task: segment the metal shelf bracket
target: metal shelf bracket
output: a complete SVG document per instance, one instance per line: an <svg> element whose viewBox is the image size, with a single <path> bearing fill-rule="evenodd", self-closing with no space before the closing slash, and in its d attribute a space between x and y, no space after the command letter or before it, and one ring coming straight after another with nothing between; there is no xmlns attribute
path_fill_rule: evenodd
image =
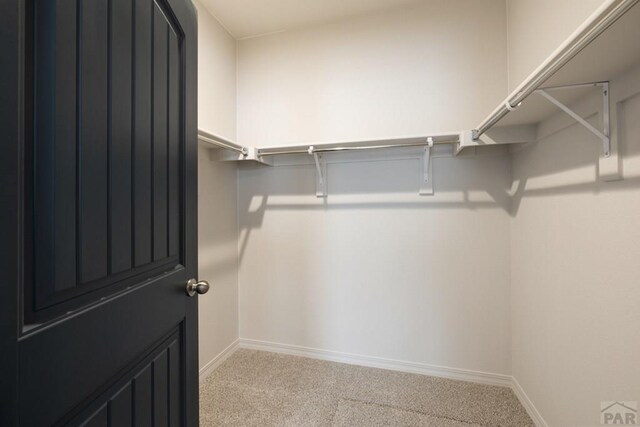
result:
<svg viewBox="0 0 640 427"><path fill-rule="evenodd" d="M579 115L549 93L549 91L571 88L577 86L563 86L536 90L540 95L559 108L602 140L603 148L603 154L606 159L611 156L610 121L610 117L609 82L592 83L593 87L600 87L602 95L603 111L602 109L603 125L602 131L593 126Z"/></svg>
<svg viewBox="0 0 640 427"><path fill-rule="evenodd" d="M421 183L419 193L421 195L434 195L432 165L432 160L431 151L434 145L434 141L432 137L427 138L428 145L423 148L421 157Z"/></svg>
<svg viewBox="0 0 640 427"><path fill-rule="evenodd" d="M322 162L322 155L315 152L314 146L310 146L308 149L308 153L314 157L314 161L316 166L316 197L320 198L323 197L327 197L327 173L326 162Z"/></svg>

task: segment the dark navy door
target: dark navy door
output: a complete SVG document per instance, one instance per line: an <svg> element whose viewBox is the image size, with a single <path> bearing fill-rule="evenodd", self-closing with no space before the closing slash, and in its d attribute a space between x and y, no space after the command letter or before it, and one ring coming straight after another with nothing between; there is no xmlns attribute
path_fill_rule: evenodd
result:
<svg viewBox="0 0 640 427"><path fill-rule="evenodd" d="M0 7L2 84L2 164L1 250L2 286L0 293L1 375L0 425L193 426L198 424L197 355L197 298L186 295L186 281L197 276L196 15L190 0L2 0Z"/></svg>

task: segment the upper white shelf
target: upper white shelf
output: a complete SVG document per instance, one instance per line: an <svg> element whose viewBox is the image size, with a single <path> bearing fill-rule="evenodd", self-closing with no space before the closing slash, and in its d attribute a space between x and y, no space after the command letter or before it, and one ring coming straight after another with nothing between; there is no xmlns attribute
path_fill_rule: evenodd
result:
<svg viewBox="0 0 640 427"><path fill-rule="evenodd" d="M263 156L305 154L339 151L345 151L364 150L380 148L393 148L427 146L430 139L434 145L447 144L453 144L459 142L460 132L445 133L431 135L407 136L392 138L376 138L364 140L351 140L314 143L297 144L292 146L266 147L262 147L258 149L258 155Z"/></svg>
<svg viewBox="0 0 640 427"><path fill-rule="evenodd" d="M504 116L486 128L533 124L540 122L557 112L557 108L542 97L532 92L539 88L566 86L577 84L611 81L640 63L640 5L637 0L609 0L595 13L572 35L488 117L477 129L488 123L499 114ZM563 103L570 104L584 97L591 90L588 87L554 93ZM518 100L523 94L522 104L512 111L505 111L504 105L508 102L515 107ZM551 68L565 62L557 71Z"/></svg>
<svg viewBox="0 0 640 427"><path fill-rule="evenodd" d="M607 0L566 40L501 104L474 130L427 136L413 136L361 141L339 141L270 147L245 147L205 131L199 131L200 140L225 149L224 160L247 160L270 164L274 155L309 154L336 151L368 150L378 148L421 146L439 144L453 144L456 154L468 148L490 145L531 141L530 126L539 123L556 113L559 107L602 139L604 157L610 157L612 150L609 131L608 85L598 85L602 90L606 107L604 123L602 129L596 129L567 107L585 96L594 88L583 84L610 82L640 63L640 0ZM553 91L553 96L546 93L536 94L540 89L578 85L569 90ZM487 138L479 138L492 128L497 131ZM497 129L503 129L506 133L497 139L496 134L503 134Z"/></svg>

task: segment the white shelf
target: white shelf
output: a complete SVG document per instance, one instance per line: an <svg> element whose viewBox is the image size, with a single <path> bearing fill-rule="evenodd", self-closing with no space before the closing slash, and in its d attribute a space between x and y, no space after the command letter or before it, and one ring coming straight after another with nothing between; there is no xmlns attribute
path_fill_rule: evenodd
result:
<svg viewBox="0 0 640 427"><path fill-rule="evenodd" d="M429 138L436 144L454 144L456 154L467 148L527 142L535 140L535 126L558 112L558 107L534 92L539 89L592 83L609 82L640 64L640 0L606 0L596 12L591 16L566 40L501 104L474 131L456 132L432 135L408 136L350 141L336 141L294 144L266 147L243 147L233 142L204 131L200 132L201 140L226 149L221 159L233 161L253 161L270 165L274 155L319 153L323 151L348 151L395 147L407 147L425 145ZM596 87L579 87L553 92L554 102L570 106L588 95ZM612 151L616 152L616 147L612 147L606 130L600 132L605 142L604 157L610 157ZM490 130L494 130L479 140L477 136ZM608 113L603 126L608 129ZM579 121L583 118L573 114ZM519 103L516 109L511 108Z"/></svg>
<svg viewBox="0 0 640 427"><path fill-rule="evenodd" d="M617 20L553 75L541 84L540 88L563 86L578 84L611 81L640 64L640 3L636 3ZM538 94L533 93L524 100L521 106L510 112L495 125L498 127L537 124L558 112L558 109ZM553 93L563 103L570 105L585 97L595 89L581 88ZM545 62L549 63L552 58L548 58ZM513 99L513 93L508 99Z"/></svg>
<svg viewBox="0 0 640 427"><path fill-rule="evenodd" d="M352 148L359 148L363 149L381 147L391 148L396 147L403 147L413 145L426 145L429 138L433 138L434 144L451 144L457 142L460 137L460 132L449 132L440 134L412 136L404 136L389 138L375 138L360 140L346 140L336 141L303 143L292 145L280 146L262 147L258 148L258 155L274 155L274 153L287 152L287 153L296 152L300 154L308 153L309 148L313 146L315 150L335 149L343 148L347 149Z"/></svg>

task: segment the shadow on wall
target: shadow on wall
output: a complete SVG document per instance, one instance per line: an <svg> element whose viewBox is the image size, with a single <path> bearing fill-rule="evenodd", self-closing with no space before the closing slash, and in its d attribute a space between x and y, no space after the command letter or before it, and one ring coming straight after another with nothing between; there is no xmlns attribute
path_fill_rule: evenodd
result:
<svg viewBox="0 0 640 427"><path fill-rule="evenodd" d="M431 196L418 196L420 181L420 162L419 151L406 153L401 157L384 157L384 153L345 161L341 154L324 156L328 166L328 198L315 197L315 166L306 158L285 160L277 167L243 167L240 173L240 193L237 206L243 219L240 224L240 260L242 260L252 229L260 228L268 211L411 210L502 210L510 216L515 217L524 198L586 193L597 195L601 193L630 191L640 188L640 121L634 118L640 114L640 92L617 102L618 120L619 168L622 175L623 159L627 169L624 180L606 182L600 181L598 166L602 146L599 140L582 126L560 115L547 127L545 135L538 135L539 142L516 148L511 155L505 151L486 155L451 157L450 153L436 153L433 160L433 174L435 194ZM602 119L596 114L588 118L595 126Z"/></svg>
<svg viewBox="0 0 640 427"><path fill-rule="evenodd" d="M612 122L613 134L617 136L619 155L617 165L618 179L607 181L600 179L599 161L602 151L602 142L585 128L563 115L555 116L539 127L538 134L538 143L528 145L513 153L513 186L510 215L516 217L523 198L530 197L560 196L570 194L597 194L629 191L640 188L640 123L637 118L640 114L640 92L633 92L613 101L614 111L617 111L617 118ZM597 127L601 126L602 118L597 113L585 118L593 125ZM583 100L583 106L590 104L593 109L597 112L598 96Z"/></svg>
<svg viewBox="0 0 640 427"><path fill-rule="evenodd" d="M238 200L238 209L242 218L240 222L240 260L242 260L252 229L260 229L268 211L343 211L366 210L394 211L421 210L510 210L511 202L508 194L510 183L509 158L506 152L496 156L463 157L453 158L449 155L435 157L432 164L435 192L433 196L419 196L421 180L421 162L418 151L412 153L405 151L400 158L397 151L389 159L382 154L360 156L359 160L345 161L344 155L326 155L327 169L328 197L316 198L316 169L314 164L298 164L295 160L308 162L308 158L294 159L293 163L281 164L276 167L243 167L240 173L240 192Z"/></svg>

